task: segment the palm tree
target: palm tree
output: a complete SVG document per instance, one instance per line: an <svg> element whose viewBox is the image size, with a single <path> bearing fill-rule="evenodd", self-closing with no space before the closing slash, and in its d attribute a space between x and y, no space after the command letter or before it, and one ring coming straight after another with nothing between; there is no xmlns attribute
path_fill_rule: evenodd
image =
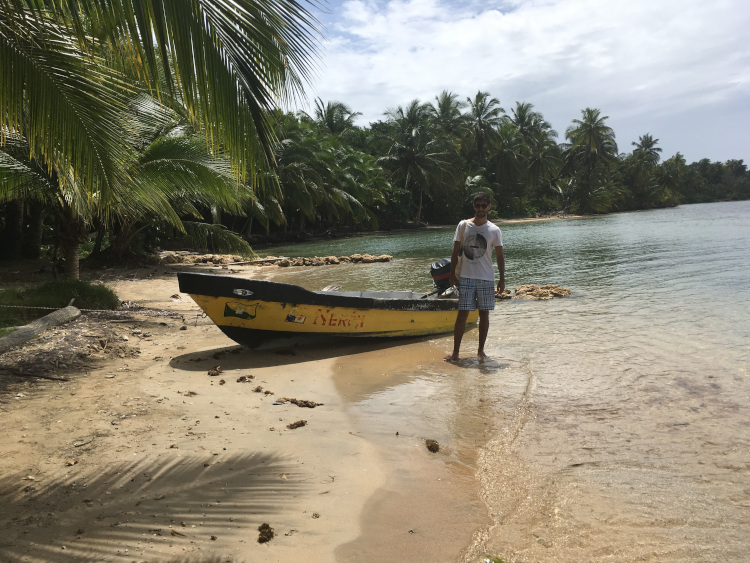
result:
<svg viewBox="0 0 750 563"><path fill-rule="evenodd" d="M385 172L374 157L341 144L336 151L337 169L336 173L337 181L342 191L347 194L348 206L348 215L355 222L366 222L377 229L377 220L373 211L374 206L386 203L385 194L391 189Z"/></svg>
<svg viewBox="0 0 750 563"><path fill-rule="evenodd" d="M275 114L278 140L275 150L275 169L281 190L280 202L290 220L294 220L301 231L307 221L318 222L322 225L331 225L337 222L372 222L373 216L368 206L384 202L383 191L388 188L384 171L375 163L375 158L350 147L341 142L340 138L315 125L308 119L297 120L293 114Z"/></svg>
<svg viewBox="0 0 750 563"><path fill-rule="evenodd" d="M138 232L164 230L189 238L194 249L221 251L253 256L252 251L246 242L233 233L229 232L218 222L207 223L203 220L204 210L241 214L248 201L255 197L251 188L235 181L229 161L220 155L213 155L206 151L206 138L188 128L179 125L171 129L154 131L150 143L138 151L138 158L129 172L135 184L129 192L133 202L125 207L129 212L117 214L109 253L116 258L122 258L130 249L133 238Z"/></svg>
<svg viewBox="0 0 750 563"><path fill-rule="evenodd" d="M531 191L532 197L538 198L543 196L544 186L549 187L551 182L557 177L562 165L560 148L550 136L545 131L538 131L527 138L526 151L526 172L527 176L526 185Z"/></svg>
<svg viewBox="0 0 750 563"><path fill-rule="evenodd" d="M632 145L636 147L635 151L639 151L644 153L649 161L655 165L659 162L662 149L656 145L660 139L654 139L650 134L646 133L645 135L640 136L638 142L632 142Z"/></svg>
<svg viewBox="0 0 750 563"><path fill-rule="evenodd" d="M257 160L257 148L269 149L272 137L265 112L280 102L302 94L302 80L308 78L309 62L318 45L314 35L317 22L297 0L209 0L201 2L164 3L156 0L68 1L46 3L43 12L35 0L0 0L0 59L13 64L4 64L0 92L1 123L32 138L34 151L46 155L62 140L64 162L72 161L80 171L95 171L104 151L89 150L120 132L115 111L123 91L130 89L134 82L112 67L125 68L158 95L180 96L192 120L206 129L210 142L227 146L240 173ZM20 100L25 96L34 112L25 116Z"/></svg>
<svg viewBox="0 0 750 563"><path fill-rule="evenodd" d="M571 126L566 131L566 139L571 142L570 151L576 154L576 158L585 165L587 169L592 170L595 165L600 162L613 162L617 154L617 149L614 130L604 123L610 117L601 115L601 111L597 109L587 108L582 111L582 119L574 119Z"/></svg>
<svg viewBox="0 0 750 563"><path fill-rule="evenodd" d="M414 100L404 108L400 107L387 113L389 120L391 145L387 155L381 158L379 162L385 168L391 171L393 177L400 179L405 189L415 195L417 200L416 223L420 225L425 193L429 193L445 180L450 170L449 153L442 138L433 134L430 125L430 106Z"/></svg>
<svg viewBox="0 0 750 563"><path fill-rule="evenodd" d="M199 207L215 207L238 213L243 201L252 197L252 192L237 183L227 159L209 155L205 138L181 123L173 113L147 97L138 103L140 120L134 117L131 122L134 157L125 175L132 183L123 192L116 210L100 204L95 197L87 197L82 181L70 175L63 177L57 173L49 173L36 160L29 158L28 144L25 139L13 139L0 154L0 176L5 194L15 193L28 202L38 202L56 217L55 227L68 277L78 278L78 245L88 238L90 224L99 226L97 248L100 248L104 228L110 229L111 239L110 256L122 259L136 233L156 227L191 235L196 248L207 248L206 241L218 240L227 251L251 254L248 244L217 226L194 222L202 216ZM14 158L12 162L10 148L16 148Z"/></svg>
<svg viewBox="0 0 750 563"><path fill-rule="evenodd" d="M296 219L300 232L304 229L306 220L315 221L317 214L318 206L322 206L327 195L325 185L332 180L334 163L331 152L320 141L320 137L315 134L316 130L309 122L300 122L291 114L276 116L278 141L274 148L274 171L278 179L280 189L278 198L284 212L285 222L285 229L289 222Z"/></svg>
<svg viewBox="0 0 750 563"><path fill-rule="evenodd" d="M68 208L59 216L68 245L76 246L92 220L91 205L94 201L105 220L121 212L125 201L135 202L131 172L138 153L133 148L132 114L127 102L133 91L148 90L164 102L179 100L191 122L205 131L210 151L226 150L238 180L249 173L253 187L261 176L261 166L271 154L272 134L266 113L278 103L302 95L302 81L308 77L308 65L316 50L315 19L295 0L214 0L180 3L151 0L73 0L45 3L42 11L35 0L0 0L0 95L0 147L7 146L9 139L27 144L30 157L58 183ZM0 198L14 199L7 184L2 184ZM146 208L151 202L147 199L137 204Z"/></svg>
<svg viewBox="0 0 750 563"><path fill-rule="evenodd" d="M587 108L582 111L582 119L575 119L566 131L566 139L571 143L566 147L566 167L569 174L576 176L574 200L580 211L585 212L593 211L601 212L609 198L605 192L614 186L608 175L609 167L616 162L617 148L614 131L605 123L609 116L602 116L599 109Z"/></svg>
<svg viewBox="0 0 750 563"><path fill-rule="evenodd" d="M557 138L557 132L553 130L550 124L546 121L541 113L533 110L533 104L525 102L517 102L515 108L511 109L512 117L507 117L517 128L519 132L525 139L529 139L539 133L545 133L549 138Z"/></svg>
<svg viewBox="0 0 750 563"><path fill-rule="evenodd" d="M502 122L503 115L505 111L500 105L499 99L494 98L490 98L490 93L478 91L474 99L466 98L469 105L469 117L471 132L476 148L478 157L480 164L483 160L485 147L487 143L496 138L498 128Z"/></svg>
<svg viewBox="0 0 750 563"><path fill-rule="evenodd" d="M679 166L674 166L679 160L668 161L659 166L661 148L657 147L658 139L654 139L649 133L639 137L639 141L631 144L636 147L632 154L627 156L623 161L627 180L633 200L630 205L631 208L640 209L676 205L676 179L673 173L678 171Z"/></svg>
<svg viewBox="0 0 750 563"><path fill-rule="evenodd" d="M324 104L321 98L315 99L315 121L323 128L332 134L339 134L350 128L355 127L354 119L362 114L359 112L353 112L350 107L343 103L334 101Z"/></svg>
<svg viewBox="0 0 750 563"><path fill-rule="evenodd" d="M443 133L451 137L458 137L464 134L468 123L466 115L461 112L468 105L458 99L458 94L443 90L440 95L435 97L435 103L429 106L428 111L437 129Z"/></svg>
<svg viewBox="0 0 750 563"><path fill-rule="evenodd" d="M541 113L534 110L533 104L524 102L517 102L515 107L511 111L511 115L505 120L516 128L522 141L521 156L523 175L522 180L531 197L537 198L541 196L539 192L541 181L550 181L556 174L560 166L560 151L554 139L557 137L557 133L545 119Z"/></svg>
<svg viewBox="0 0 750 563"><path fill-rule="evenodd" d="M497 211L507 216L514 216L520 214L520 206L519 202L523 188L523 159L524 145L523 140L517 128L506 119L498 129L497 136L487 160L488 179L493 187L493 191L497 197L498 203Z"/></svg>

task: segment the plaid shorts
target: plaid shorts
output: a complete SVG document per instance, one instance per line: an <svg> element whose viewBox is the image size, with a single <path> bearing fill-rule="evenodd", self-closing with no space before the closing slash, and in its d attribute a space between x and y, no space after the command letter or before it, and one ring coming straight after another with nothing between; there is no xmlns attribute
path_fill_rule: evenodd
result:
<svg viewBox="0 0 750 563"><path fill-rule="evenodd" d="M494 310L495 306L495 288L494 281L473 279L460 277L459 282L459 310L471 311L478 308L480 310Z"/></svg>

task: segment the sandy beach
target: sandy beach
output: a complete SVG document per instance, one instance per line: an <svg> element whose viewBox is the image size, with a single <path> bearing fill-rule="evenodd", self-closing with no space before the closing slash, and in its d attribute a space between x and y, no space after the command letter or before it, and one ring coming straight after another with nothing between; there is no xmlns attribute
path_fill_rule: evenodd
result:
<svg viewBox="0 0 750 563"><path fill-rule="evenodd" d="M222 334L177 287L176 272L184 269L276 279L318 288L385 277L402 281L429 260L404 257L385 264L345 264L315 268L262 266L170 265L88 271L84 275L112 287L126 305L116 313L85 312L80 319L43 333L22 348L0 355L0 415L6 434L0 455L1 561L245 562L256 561L391 561L479 563L494 555L509 563L746 561L750 535L750 462L748 458L747 300L707 294L704 287L733 287L743 276L745 242L733 250L738 267L702 267L709 251L696 255L679 226L697 220L698 207L684 210L686 222L670 222L673 212L626 214L603 221L548 222L524 243L523 230L514 237L520 248L552 249L543 274L515 274L520 283L570 282L571 298L542 301L501 300L492 315L488 362L476 361L476 329L467 332L460 362L442 362L452 336L254 351L240 348ZM35 270L0 269L0 288L46 277ZM715 247L730 249L733 232L715 235ZM620 245L641 231L649 244ZM653 229L668 229L655 250L649 246L662 237L647 235ZM426 439L438 441L439 452L427 451ZM515 267L530 273L536 269L518 259ZM613 247L610 232L621 234Z"/></svg>
<svg viewBox="0 0 750 563"><path fill-rule="evenodd" d="M0 410L6 434L0 458L3 538L0 542L0 559L7 561L213 561L456 560L485 515L476 495L473 469L467 461L475 452L429 452L424 444L428 429L382 428L374 417L369 431L353 421L346 407L363 395L398 383L400 365L439 362L443 348L426 345L427 358L401 357L414 352L406 346L361 344L327 349L305 347L254 352L235 345L206 318L188 296L178 294L175 275L180 266L98 272L93 277L110 286L130 307L119 318L91 312L66 325L49 330L24 346L0 357ZM463 523L446 535L441 525L459 514ZM252 267L253 276L269 277L277 268ZM258 528L265 524L274 530L272 539L263 542ZM14 272L4 272L4 282L13 284ZM230 273L245 275L246 268L238 265ZM414 503L415 488L423 492Z"/></svg>

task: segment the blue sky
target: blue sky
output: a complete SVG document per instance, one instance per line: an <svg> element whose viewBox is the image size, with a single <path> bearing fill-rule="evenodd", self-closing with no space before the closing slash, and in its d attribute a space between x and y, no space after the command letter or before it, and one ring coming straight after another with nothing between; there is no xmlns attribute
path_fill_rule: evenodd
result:
<svg viewBox="0 0 750 563"><path fill-rule="evenodd" d="M387 109L405 105L414 99L430 103L443 89L457 93L463 100L480 90L489 92L509 112L517 101L532 103L556 129L562 142L566 129L585 107L599 108L616 134L620 152L630 152L638 136L648 133L659 140L663 159L681 151L689 163L706 157L716 162L743 158L750 165L750 4L745 0L463 0L329 0L328 13L312 8L325 27L315 79L306 86L309 102L296 108L310 111L312 100L341 101L364 115L357 121L361 126L382 118Z"/></svg>

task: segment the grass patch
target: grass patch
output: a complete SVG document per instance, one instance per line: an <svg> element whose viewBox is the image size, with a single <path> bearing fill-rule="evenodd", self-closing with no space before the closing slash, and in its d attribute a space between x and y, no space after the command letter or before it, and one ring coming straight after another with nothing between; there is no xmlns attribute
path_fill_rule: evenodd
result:
<svg viewBox="0 0 750 563"><path fill-rule="evenodd" d="M114 310L120 306L120 300L113 291L103 285L96 285L79 280L61 280L21 289L10 288L0 291L0 329L23 325L48 314L53 310L65 307L74 299L73 305L80 309ZM34 309L30 307L40 307L43 309Z"/></svg>

